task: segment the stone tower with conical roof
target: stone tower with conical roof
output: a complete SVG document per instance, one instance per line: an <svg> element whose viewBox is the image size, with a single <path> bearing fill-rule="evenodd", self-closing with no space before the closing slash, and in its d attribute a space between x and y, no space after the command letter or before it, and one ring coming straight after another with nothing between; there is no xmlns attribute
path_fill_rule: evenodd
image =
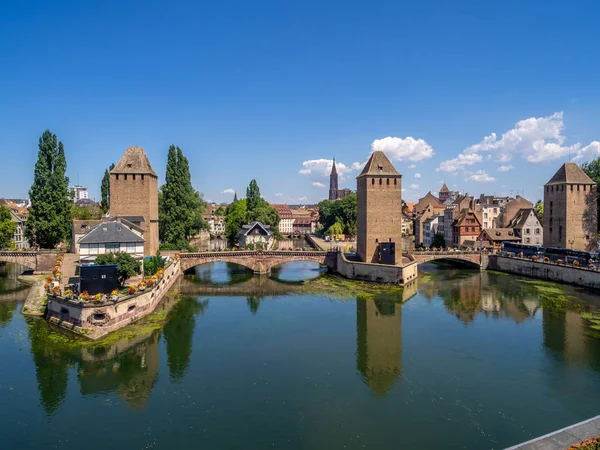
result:
<svg viewBox="0 0 600 450"><path fill-rule="evenodd" d="M443 203L448 200L450 196L450 192L445 182L439 192L439 197L438 197L440 202Z"/></svg>
<svg viewBox="0 0 600 450"><path fill-rule="evenodd" d="M110 215L115 216L120 216L144 228L144 252L146 256L155 254L159 246L158 182L157 176L153 169L142 147L128 147L118 163L110 173Z"/></svg>
<svg viewBox="0 0 600 450"><path fill-rule="evenodd" d="M333 162L332 169L330 175L329 199L333 201L337 200L338 196L338 176L335 163L335 159L334 157Z"/></svg>
<svg viewBox="0 0 600 450"><path fill-rule="evenodd" d="M401 262L402 245L401 223L402 219L401 176L382 151L374 151L361 173L357 178L357 253L362 262L378 263L380 258L379 251L379 243L386 242L395 242L396 261Z"/></svg>
<svg viewBox="0 0 600 450"><path fill-rule="evenodd" d="M594 252L597 248L597 194L596 183L575 163L568 162L564 164L544 186L543 245L547 247L568 248Z"/></svg>

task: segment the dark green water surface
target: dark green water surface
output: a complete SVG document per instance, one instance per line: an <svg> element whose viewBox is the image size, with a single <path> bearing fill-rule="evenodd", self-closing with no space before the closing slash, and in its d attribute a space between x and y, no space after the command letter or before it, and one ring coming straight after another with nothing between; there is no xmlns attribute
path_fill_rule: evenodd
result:
<svg viewBox="0 0 600 450"><path fill-rule="evenodd" d="M366 295L364 286L329 277L311 263L293 263L274 271L272 278L251 277L240 268L225 264L203 266L178 281L181 299L170 311L166 325L99 346L59 345L55 333L43 320L25 318L19 311L27 291L20 291L21 299L12 297L17 286L9 266L0 266L0 449L270 449L469 449L502 448L600 414L600 340L581 313L595 310L600 298L583 290L496 273L427 267L417 286Z"/></svg>

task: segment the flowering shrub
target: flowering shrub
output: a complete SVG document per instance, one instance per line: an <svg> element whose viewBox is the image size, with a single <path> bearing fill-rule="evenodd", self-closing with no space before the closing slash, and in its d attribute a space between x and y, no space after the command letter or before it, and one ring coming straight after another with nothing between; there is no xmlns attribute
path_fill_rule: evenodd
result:
<svg viewBox="0 0 600 450"><path fill-rule="evenodd" d="M98 293L94 296L94 301L95 303L99 303L102 299L103 295L104 294Z"/></svg>
<svg viewBox="0 0 600 450"><path fill-rule="evenodd" d="M134 285L130 285L128 289L128 291L129 295L133 295L136 291L137 290L135 286Z"/></svg>
<svg viewBox="0 0 600 450"><path fill-rule="evenodd" d="M146 287L147 285L148 284L144 281L143 281L138 284L138 288L142 288L142 289Z"/></svg>
<svg viewBox="0 0 600 450"><path fill-rule="evenodd" d="M73 293L72 290L68 289L64 291L64 296L67 298L72 298Z"/></svg>
<svg viewBox="0 0 600 450"><path fill-rule="evenodd" d="M90 295L87 291L83 291L79 296L80 299L87 302L88 301L90 300Z"/></svg>
<svg viewBox="0 0 600 450"><path fill-rule="evenodd" d="M115 289L111 291L111 295L113 296L117 296L119 295L119 291L116 289Z"/></svg>
<svg viewBox="0 0 600 450"><path fill-rule="evenodd" d="M150 287L152 287L156 284L156 280L153 276L149 281L148 283Z"/></svg>
<svg viewBox="0 0 600 450"><path fill-rule="evenodd" d="M59 295L60 291L60 288L58 286L54 286L52 289L52 293L55 295Z"/></svg>

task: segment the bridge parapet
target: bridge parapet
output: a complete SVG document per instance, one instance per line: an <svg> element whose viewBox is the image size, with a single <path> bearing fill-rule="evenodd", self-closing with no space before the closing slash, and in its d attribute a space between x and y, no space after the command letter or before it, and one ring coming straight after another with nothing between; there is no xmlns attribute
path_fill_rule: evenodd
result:
<svg viewBox="0 0 600 450"><path fill-rule="evenodd" d="M35 272L40 273L50 272L59 254L63 253L59 250L42 250L40 251L0 251L0 262L7 262L22 265Z"/></svg>

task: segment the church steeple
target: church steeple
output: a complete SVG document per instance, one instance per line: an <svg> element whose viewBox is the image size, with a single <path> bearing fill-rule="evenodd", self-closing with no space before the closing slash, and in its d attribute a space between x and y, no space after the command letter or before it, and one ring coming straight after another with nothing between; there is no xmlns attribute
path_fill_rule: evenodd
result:
<svg viewBox="0 0 600 450"><path fill-rule="evenodd" d="M333 163L331 172L330 176L329 199L330 200L336 200L338 197L338 176L335 163L335 158L333 158Z"/></svg>
<svg viewBox="0 0 600 450"><path fill-rule="evenodd" d="M234 197L233 201L234 203L238 201L237 194L237 192L234 192Z"/></svg>

